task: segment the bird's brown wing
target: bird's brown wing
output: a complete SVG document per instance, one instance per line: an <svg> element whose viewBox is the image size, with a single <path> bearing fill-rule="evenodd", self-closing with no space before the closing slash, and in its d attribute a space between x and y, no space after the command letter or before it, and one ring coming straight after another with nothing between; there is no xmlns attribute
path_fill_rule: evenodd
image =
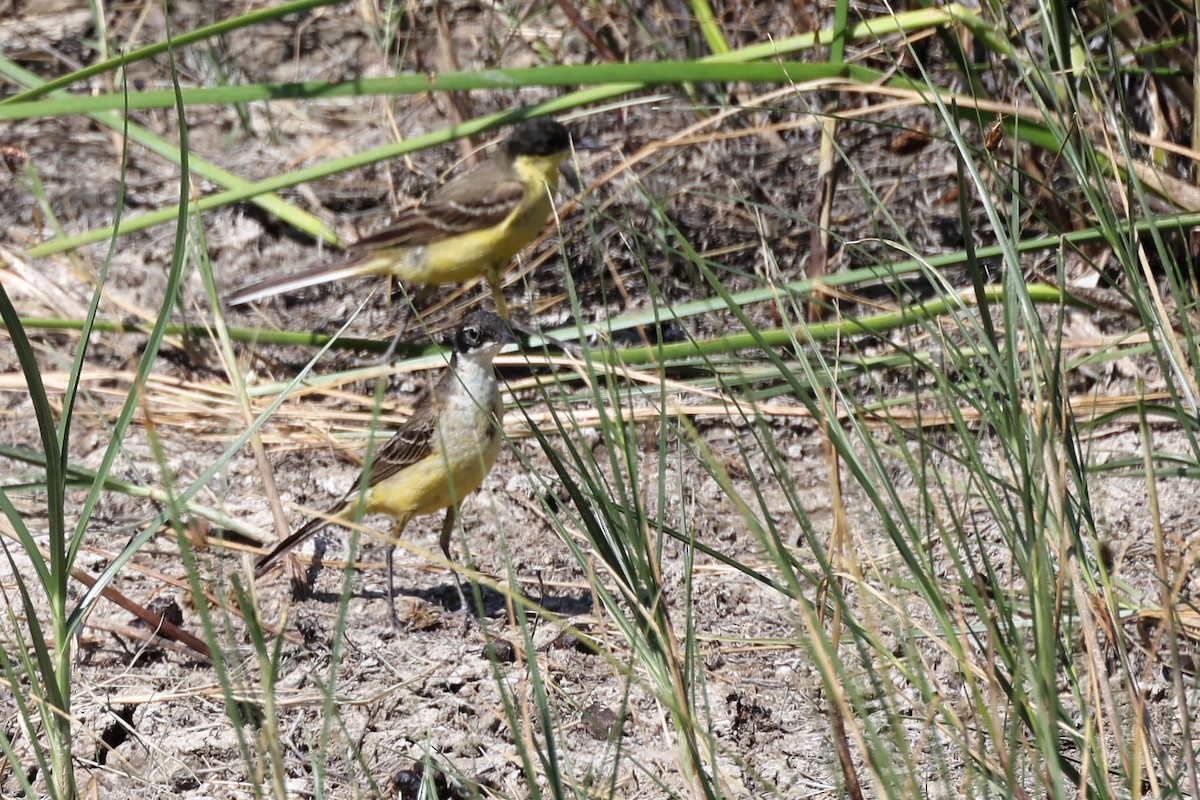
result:
<svg viewBox="0 0 1200 800"><path fill-rule="evenodd" d="M512 178L494 162L486 162L477 169L455 178L440 188L422 204L403 210L392 224L357 241L351 254L391 247L419 246L500 224L521 204L525 193L524 185Z"/></svg>
<svg viewBox="0 0 1200 800"><path fill-rule="evenodd" d="M384 444L375 455L371 468L369 486L373 486L432 453L437 418L442 404L439 400L442 393L436 387L417 397L415 402L416 410L402 425L395 435ZM281 542L270 552L256 561L255 576L261 576L282 556L322 529L329 521L323 517L314 517L294 533ZM337 503L328 510L330 515L338 513L360 490L361 473Z"/></svg>
<svg viewBox="0 0 1200 800"><path fill-rule="evenodd" d="M375 454L372 462L369 486L375 486L409 466L425 458L433 452L437 419L441 405L435 397L430 397L415 410L396 433Z"/></svg>

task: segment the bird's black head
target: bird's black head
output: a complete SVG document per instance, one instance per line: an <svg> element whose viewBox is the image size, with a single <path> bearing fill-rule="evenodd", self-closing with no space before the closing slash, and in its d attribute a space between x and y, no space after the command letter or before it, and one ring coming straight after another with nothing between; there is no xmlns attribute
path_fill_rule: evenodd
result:
<svg viewBox="0 0 1200 800"><path fill-rule="evenodd" d="M539 118L523 122L516 126L504 145L505 151L510 158L521 156L547 157L568 152L571 145L570 131L563 125L549 118Z"/></svg>
<svg viewBox="0 0 1200 800"><path fill-rule="evenodd" d="M510 343L516 341L509 327L496 313L488 311L477 311L468 315L455 334L453 346L457 353L467 353L478 350Z"/></svg>

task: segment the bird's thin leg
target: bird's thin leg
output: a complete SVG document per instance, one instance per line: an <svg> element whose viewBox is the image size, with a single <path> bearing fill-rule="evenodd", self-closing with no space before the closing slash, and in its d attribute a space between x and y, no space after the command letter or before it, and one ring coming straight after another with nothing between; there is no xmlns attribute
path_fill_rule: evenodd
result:
<svg viewBox="0 0 1200 800"><path fill-rule="evenodd" d="M450 542L456 518L456 510L452 504L447 510L439 541L441 549L448 561L455 563L450 548ZM458 572L452 569L452 574L455 580L460 603L460 608L465 614L471 608L468 604Z"/></svg>
<svg viewBox="0 0 1200 800"><path fill-rule="evenodd" d="M496 314L506 322L510 319L510 311L503 293L502 282L501 269L503 265L494 265L487 270L486 279L492 294L496 307Z"/></svg>
<svg viewBox="0 0 1200 800"><path fill-rule="evenodd" d="M424 284L415 294L411 295L404 291L405 302L404 307L404 314L399 327L390 342L384 354L379 360L379 364L389 364L400 342L407 331L413 319L417 314L417 306L424 304L432 294L435 287Z"/></svg>
<svg viewBox="0 0 1200 800"><path fill-rule="evenodd" d="M395 604L394 573L394 549L403 533L407 519L396 520L391 532L392 541L388 544L386 554L387 584L387 590L389 605L389 617L394 629L399 632L403 632L405 628L398 615Z"/></svg>

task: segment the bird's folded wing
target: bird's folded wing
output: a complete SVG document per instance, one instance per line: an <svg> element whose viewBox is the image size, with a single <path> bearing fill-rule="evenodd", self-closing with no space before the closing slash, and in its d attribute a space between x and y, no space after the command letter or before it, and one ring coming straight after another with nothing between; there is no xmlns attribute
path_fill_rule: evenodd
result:
<svg viewBox="0 0 1200 800"><path fill-rule="evenodd" d="M418 407L393 437L384 444L374 456L371 468L370 486L375 486L409 466L432 454L435 441L435 433L439 404L435 402L430 402Z"/></svg>
<svg viewBox="0 0 1200 800"><path fill-rule="evenodd" d="M489 185L485 182L465 184L460 190L457 182L444 188L455 190L438 192L422 205L407 209L390 225L357 241L353 246L352 255L385 248L427 245L451 237L499 225L519 207L524 197L525 189L518 180L503 180Z"/></svg>

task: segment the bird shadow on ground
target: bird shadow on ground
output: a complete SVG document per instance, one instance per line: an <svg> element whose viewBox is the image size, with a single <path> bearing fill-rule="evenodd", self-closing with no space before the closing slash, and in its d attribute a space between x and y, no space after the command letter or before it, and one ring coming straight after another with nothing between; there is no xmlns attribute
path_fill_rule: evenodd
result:
<svg viewBox="0 0 1200 800"><path fill-rule="evenodd" d="M449 613L456 613L462 610L458 591L453 580L438 585L416 588L397 586L392 600L407 598L418 600ZM529 595L522 595L528 605L564 617L569 617L590 614L594 608L590 593L584 591L573 594L534 597ZM481 607L483 615L488 618L501 617L507 614L510 600L508 595L484 585L463 583L463 590L468 602L474 605L476 613ZM303 599L321 603L337 604L341 599L341 593L331 591L311 591L304 594ZM387 591L363 588L355 590L350 597L356 600L387 600ZM473 600L473 590L479 591L479 603Z"/></svg>

